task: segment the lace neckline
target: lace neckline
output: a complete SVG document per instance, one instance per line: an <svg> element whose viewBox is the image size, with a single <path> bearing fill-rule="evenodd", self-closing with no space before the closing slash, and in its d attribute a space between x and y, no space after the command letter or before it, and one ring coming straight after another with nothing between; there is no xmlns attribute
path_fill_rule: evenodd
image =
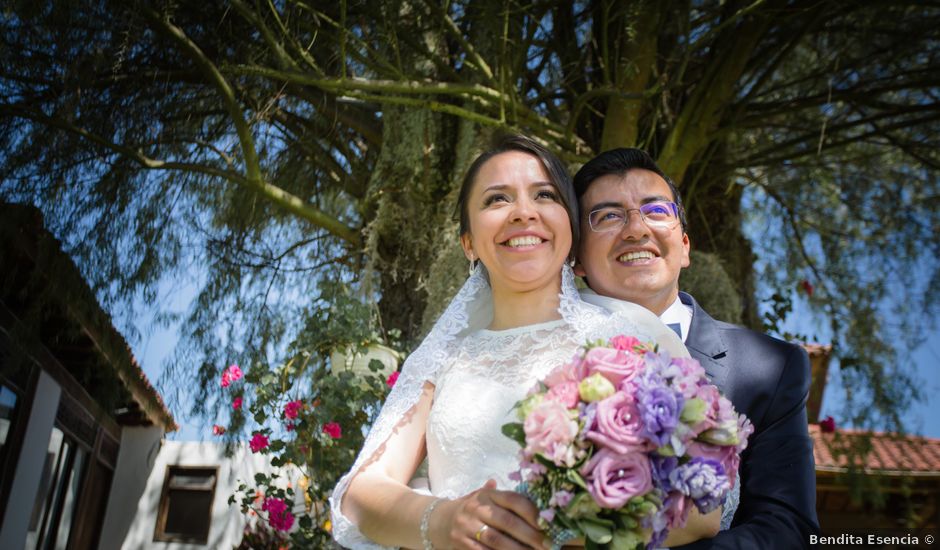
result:
<svg viewBox="0 0 940 550"><path fill-rule="evenodd" d="M500 330L481 329L476 333L481 336L499 337L536 332L540 330L553 329L562 325L566 324L566 320L563 318L543 322Z"/></svg>

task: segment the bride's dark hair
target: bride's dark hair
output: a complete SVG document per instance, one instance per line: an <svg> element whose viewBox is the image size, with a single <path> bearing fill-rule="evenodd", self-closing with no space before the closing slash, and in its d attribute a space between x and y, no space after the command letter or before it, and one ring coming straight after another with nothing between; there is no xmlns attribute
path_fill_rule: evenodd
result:
<svg viewBox="0 0 940 550"><path fill-rule="evenodd" d="M538 158L548 174L551 183L557 192L560 200L568 213L572 236L572 247L568 258L573 258L578 246L580 233L579 212L574 188L566 167L559 158L544 147L530 138L520 135L508 135L499 139L494 146L480 154L469 167L463 180L457 201L456 208L459 219L459 234L463 235L470 231L469 222L468 200L477 175L482 166L490 159L502 153L516 151L530 154Z"/></svg>

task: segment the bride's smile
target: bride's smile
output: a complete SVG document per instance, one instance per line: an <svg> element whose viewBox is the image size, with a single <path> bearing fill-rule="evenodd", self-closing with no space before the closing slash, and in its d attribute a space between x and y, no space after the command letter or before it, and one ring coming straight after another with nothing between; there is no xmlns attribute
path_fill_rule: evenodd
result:
<svg viewBox="0 0 940 550"><path fill-rule="evenodd" d="M477 174L468 200L469 230L460 239L469 260L481 260L488 270L495 293L529 292L544 289L556 295L560 282L560 268L569 254L572 246L572 235L568 211L562 203L557 190L541 161L534 155L518 151L510 151L496 155L484 163Z"/></svg>

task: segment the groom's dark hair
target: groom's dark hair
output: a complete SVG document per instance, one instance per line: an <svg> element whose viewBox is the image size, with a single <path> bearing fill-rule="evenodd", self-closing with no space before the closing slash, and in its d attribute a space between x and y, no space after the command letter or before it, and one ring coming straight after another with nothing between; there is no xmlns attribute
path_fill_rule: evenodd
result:
<svg viewBox="0 0 940 550"><path fill-rule="evenodd" d="M572 236L572 247L569 256L572 260L579 244L580 232L580 217L577 199L567 168L561 160L546 148L530 138L519 135L508 135L497 138L496 144L478 156L468 169L461 186L456 206L459 219L459 235L463 235L470 231L468 201L477 175L482 166L493 157L506 152L516 151L530 154L538 158L545 169L553 186L557 192L560 201L568 213Z"/></svg>
<svg viewBox="0 0 940 550"><path fill-rule="evenodd" d="M592 183L599 178L609 175L623 176L629 171L635 169L642 169L651 171L663 178L669 187L679 211L679 217L683 232L687 232L687 222L685 213L679 193L675 184L658 166L649 154L641 149L633 148L619 148L603 152L582 166L573 178L573 182L577 198L579 202Z"/></svg>

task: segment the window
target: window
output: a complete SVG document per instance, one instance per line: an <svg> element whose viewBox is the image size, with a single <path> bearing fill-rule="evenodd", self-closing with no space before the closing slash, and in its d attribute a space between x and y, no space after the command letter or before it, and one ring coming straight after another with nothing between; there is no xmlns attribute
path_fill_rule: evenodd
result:
<svg viewBox="0 0 940 550"><path fill-rule="evenodd" d="M160 501L154 540L160 542L182 542L204 544L208 542L212 513L212 507L217 477L217 467L202 467L168 466Z"/></svg>
<svg viewBox="0 0 940 550"><path fill-rule="evenodd" d="M14 421L17 405L18 397L16 392L5 384L0 384L0 465L6 472L5 462L5 458L9 448L9 441L11 437L11 428Z"/></svg>
<svg viewBox="0 0 940 550"><path fill-rule="evenodd" d="M64 550L67 546L72 526L76 503L81 490L87 451L56 426L51 433L39 489L33 505L33 510L27 534L26 549L47 549Z"/></svg>

